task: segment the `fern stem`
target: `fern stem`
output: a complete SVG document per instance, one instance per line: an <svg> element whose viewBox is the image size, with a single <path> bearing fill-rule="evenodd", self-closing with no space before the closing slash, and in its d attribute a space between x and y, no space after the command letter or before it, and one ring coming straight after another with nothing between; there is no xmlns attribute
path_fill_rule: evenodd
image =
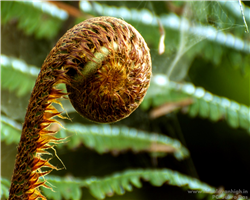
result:
<svg viewBox="0 0 250 200"><path fill-rule="evenodd" d="M53 136L56 132L47 129L51 123L57 122L53 117L56 116L60 117L60 113L51 105L56 99L61 97L65 94L55 88L55 85L65 79L63 71L56 69L51 69L45 64L42 68L37 80L31 96L24 122L21 137L18 148L12 181L10 191L9 200L15 199L35 199L39 197L46 200L37 188L42 185L47 187L45 183L39 180L39 177L49 174L50 170L43 173L38 172L41 168L46 167L53 169L58 169L50 164L48 160L42 158L42 154L46 153L46 149L50 148L52 144L62 141Z"/></svg>

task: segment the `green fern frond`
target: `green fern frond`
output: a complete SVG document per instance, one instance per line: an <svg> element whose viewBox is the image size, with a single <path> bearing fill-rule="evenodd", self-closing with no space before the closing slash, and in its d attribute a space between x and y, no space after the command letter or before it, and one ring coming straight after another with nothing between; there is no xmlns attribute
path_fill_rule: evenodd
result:
<svg viewBox="0 0 250 200"><path fill-rule="evenodd" d="M50 39L54 37L58 32L63 22L68 18L68 14L64 11L58 8L52 4L47 2L43 2L35 1L36 2L28 1L1 1L1 18L3 24L4 24L13 19L18 19L18 27L22 30L24 30L27 35L35 34L36 38L46 38Z"/></svg>
<svg viewBox="0 0 250 200"><path fill-rule="evenodd" d="M245 33L246 28L244 23L240 5L238 1L231 2L229 1L218 1L212 3L208 2L204 3L205 2L200 2L194 3L199 5L201 4L205 5L203 7L207 6L206 7L206 10L200 9L202 6L198 6L196 5L192 8L193 12L195 12L197 16L203 18L203 21L211 24L216 27L218 31L222 31L224 32L230 30L230 33L241 38L247 42L248 41L248 37ZM245 18L247 23L249 23L250 22L249 11L249 7L244 5L244 3L242 3L243 12L245 13ZM230 37L230 34L227 35ZM221 37L222 41L224 40ZM220 40L219 37L218 40Z"/></svg>
<svg viewBox="0 0 250 200"><path fill-rule="evenodd" d="M130 149L135 152L143 151L152 152L159 152L172 153L176 158L180 160L185 158L189 156L188 150L177 140L171 138L167 136L154 133L149 133L145 131L139 131L136 129L123 126L97 125L89 125L73 124L71 125L65 125L66 129L60 131L61 137L64 137L69 134L64 133L67 132L74 135L70 138L68 143L66 143L70 148L74 148L82 143L88 147L94 149L99 153L103 153L111 151L116 152L122 151Z"/></svg>
<svg viewBox="0 0 250 200"><path fill-rule="evenodd" d="M144 109L148 109L151 105L155 106L159 106L167 102L177 101L189 98L193 99L194 103L189 106L187 110L186 108L184 112L188 112L191 117L194 117L198 115L204 118L208 118L213 121L217 121L220 119L225 119L231 127L237 128L240 127L250 132L250 108L244 105L238 103L232 100L214 95L200 87L196 87L190 83L185 83L183 84L171 81L168 80L167 76L163 75L155 75L151 81L151 85L141 107Z"/></svg>
<svg viewBox="0 0 250 200"><path fill-rule="evenodd" d="M76 179L71 177L67 178L63 178L55 176L47 176L48 182L55 186L54 189L57 192L53 192L50 190L42 187L42 189L46 196L51 199L58 200L63 198L67 199L71 199L71 198L76 200L81 198L81 193L80 188L85 187L89 188L90 192L95 198L100 199L104 199L106 195L111 196L114 194L123 195L127 191L132 191L134 186L138 188L142 187L141 179L148 181L154 186L158 187L165 183L172 186L185 187L191 195L193 190L200 192L198 193L209 194L215 194L216 189L200 181L199 180L169 169L135 169L131 170L127 170L123 172L114 174L103 178L92 177L88 179L80 180L82 179ZM232 197L232 195L224 193L219 194L221 195L216 196L217 199L222 199L226 197Z"/></svg>
<svg viewBox="0 0 250 200"><path fill-rule="evenodd" d="M11 58L4 55L1 55L1 78L2 88L7 89L10 91L12 91L16 90L17 92L17 96L21 97L31 92L34 86L35 82L35 81L40 70L40 69L37 68L33 66L29 66L23 61L15 58Z"/></svg>
<svg viewBox="0 0 250 200"><path fill-rule="evenodd" d="M1 199L5 198L7 199L9 195L9 189L11 184L10 181L4 178L0 177L1 181L0 197Z"/></svg>
<svg viewBox="0 0 250 200"><path fill-rule="evenodd" d="M239 20L242 20L242 24L243 23L241 10L238 2L236 1L228 2L230 1L218 1L219 4L224 7L228 9L230 13L231 13L236 16ZM246 21L246 22L250 23L250 8L246 6L243 5L243 10L245 14L244 13Z"/></svg>
<svg viewBox="0 0 250 200"><path fill-rule="evenodd" d="M3 142L3 141L7 144L12 144L10 143L18 144L20 140L21 132L21 128L22 128L21 124L20 124L9 118L3 115L1 115L1 142Z"/></svg>
<svg viewBox="0 0 250 200"><path fill-rule="evenodd" d="M45 188L43 187L41 188L44 193L48 199L55 200L59 200L63 199L70 200L80 200L82 195L81 188L81 187L85 186L85 184L84 180L77 179L72 177L68 177L64 178L58 176L54 176L50 175L51 176L46 176L46 180L49 182L53 189L53 191L50 189Z"/></svg>

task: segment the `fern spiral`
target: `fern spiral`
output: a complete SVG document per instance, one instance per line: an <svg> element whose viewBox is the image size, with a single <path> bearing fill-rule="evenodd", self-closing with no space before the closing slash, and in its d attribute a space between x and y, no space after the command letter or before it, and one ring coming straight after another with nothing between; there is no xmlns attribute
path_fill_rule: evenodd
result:
<svg viewBox="0 0 250 200"><path fill-rule="evenodd" d="M144 40L137 30L127 23L122 20L111 17L97 17L85 21L68 30L51 51L44 62L33 89L24 122L15 165L10 191L9 200L18 199L47 199L40 193L39 186L50 187L40 179L57 167L49 163L48 159L43 158L43 154L49 154L46 150L63 141L55 137L56 131L49 130L49 126L53 123L59 123L54 117L56 116L64 118L51 103L60 103L57 99L68 95L72 104L81 115L93 121L104 123L114 122L122 119L130 115L139 105L142 101L149 86L151 74L151 60L148 47ZM64 93L56 87L60 83L66 83L68 93ZM42 170L43 167L50 168L48 171Z"/></svg>
<svg viewBox="0 0 250 200"><path fill-rule="evenodd" d="M78 36L81 41L74 47L77 57L72 57L71 62L74 67L70 70L68 74L75 81L67 86L71 102L77 111L85 117L91 120L103 123L115 122L128 116L131 112L135 110L141 102L148 88L151 74L151 59L147 45L142 37L135 28L123 21L112 17L98 17L87 20L71 29L67 34L65 41L65 50L69 52L72 50L67 47L67 42L71 42L72 39L77 40ZM76 36L73 36L75 31L77 31Z"/></svg>

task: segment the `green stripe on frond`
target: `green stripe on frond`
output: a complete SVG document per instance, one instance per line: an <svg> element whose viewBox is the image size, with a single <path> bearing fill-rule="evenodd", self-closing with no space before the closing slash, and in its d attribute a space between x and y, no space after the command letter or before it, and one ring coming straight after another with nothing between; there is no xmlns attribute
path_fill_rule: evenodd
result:
<svg viewBox="0 0 250 200"><path fill-rule="evenodd" d="M65 144L67 144L70 148L74 148L78 146L82 143L89 148L94 149L99 153L104 153L109 151L118 153L118 152L126 150L131 150L135 152L145 151L148 152L155 152L172 153L178 159L183 159L189 156L188 150L177 140L164 135L159 134L155 133L151 133L144 131L139 131L136 129L123 126L97 125L88 125L75 124L71 125L65 125L66 129L60 131L61 137L65 137L65 131L71 134L75 134L69 138L69 142Z"/></svg>
<svg viewBox="0 0 250 200"><path fill-rule="evenodd" d="M155 107L159 106L168 102L176 102L187 99L192 99L193 103L190 105L183 108L183 111L189 113L190 116L193 117L199 116L204 118L208 118L213 121L217 121L221 119L225 119L231 127L237 128L239 127L244 129L250 132L250 108L245 105L236 102L220 96L214 95L200 87L196 87L190 83L183 83L183 84L171 81L168 80L167 76L163 75L155 75L151 81L151 85L144 100L141 107L144 109L148 109L151 105ZM181 108L181 106L178 107Z"/></svg>
<svg viewBox="0 0 250 200"><path fill-rule="evenodd" d="M9 188L11 184L10 181L4 178L0 177L1 181L0 194L0 199L4 199L5 198L7 199L9 195Z"/></svg>
<svg viewBox="0 0 250 200"><path fill-rule="evenodd" d="M35 84L35 81L40 70L36 67L27 65L24 61L14 58L9 57L4 55L1 55L1 78L2 88L11 91L16 91L17 96L20 97L29 94L32 90Z"/></svg>
<svg viewBox="0 0 250 200"><path fill-rule="evenodd" d="M22 125L18 123L11 119L3 115L1 115L1 142L3 142L3 141L7 144L13 144L11 143L18 144L20 140Z"/></svg>
<svg viewBox="0 0 250 200"><path fill-rule="evenodd" d="M58 8L52 4L48 2L44 2L20 1L1 1L1 20L3 25L11 20L18 20L18 27L22 30L28 35L34 34L38 38L46 38L50 39L56 36L64 20L68 18L68 14L64 11Z"/></svg>
<svg viewBox="0 0 250 200"><path fill-rule="evenodd" d="M134 186L138 188L142 187L141 179L150 182L154 186L160 187L165 183L172 186L183 187L191 194L201 194L206 195L211 194L215 194L216 188L210 186L200 181L199 180L169 169L135 169L131 170L127 170L123 172L117 173L101 178L93 177L83 180L72 177L63 178L55 176L47 176L47 181L53 185L55 192L52 191L45 188L42 188L47 197L54 200L63 198L68 199L72 198L76 200L81 198L81 187L87 187L90 191L93 196L98 199L104 199L106 195L111 196L115 194L122 195L127 191L132 191ZM234 197L230 194L224 193L222 192L221 194L216 196L217 199L221 199L225 198ZM191 191L197 191L194 193Z"/></svg>

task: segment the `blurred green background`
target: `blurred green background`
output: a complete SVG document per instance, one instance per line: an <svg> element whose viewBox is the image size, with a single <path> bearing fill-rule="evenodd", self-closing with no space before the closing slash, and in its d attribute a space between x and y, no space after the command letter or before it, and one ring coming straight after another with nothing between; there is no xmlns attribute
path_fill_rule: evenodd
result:
<svg viewBox="0 0 250 200"><path fill-rule="evenodd" d="M123 19L134 26L144 37L150 49L153 69L153 77L159 74L169 75L170 65L175 68L169 76L169 80L179 83L191 82L197 87L201 87L213 94L247 106L249 112L250 100L250 84L249 80L250 70L250 34L246 32L238 2L211 2L119 1L89 1L58 1L49 3L64 11L56 16L52 8L41 7L26 3L1 1L1 54L11 58L22 59L26 64L40 68L44 60L57 41L66 31L77 23L90 17L106 15L118 17ZM227 190L246 189L250 193L249 181L250 177L249 145L250 143L249 130L241 127L233 128L223 117L215 122L199 115L192 117L185 113L186 106L151 120L149 113L159 105L153 103L158 96L153 97L146 97L145 105L143 105L127 118L117 123L118 126L123 125L150 132L157 132L178 139L190 152L190 157L182 161L178 161L171 156L156 158L147 153L134 153L130 151L114 156L108 153L102 155L81 145L72 149L60 147L57 151L58 155L66 166L68 170L52 171L53 175L65 176L65 175L83 178L108 175L114 172L137 168L169 168L196 178L214 187L223 187ZM22 79L12 79L13 73L4 71L1 65L1 114L20 124L23 122L32 86L28 84L23 95L18 95L17 89L12 89L6 82L17 82ZM197 199L197 195L189 194L181 188L170 186L166 184L160 187L154 187L144 180L142 189L136 188L122 196L115 195L106 199L141 199L145 200L158 199ZM17 143L1 142L1 176L10 180L13 169ZM79 116L68 102L64 101L64 106L74 123L93 124ZM243 1L246 23L250 26L250 2ZM165 52L159 56L159 43L162 31L165 32ZM84 187L82 199L94 199ZM210 31L215 31L215 37L209 38L207 34ZM60 162L54 157L52 163L61 167ZM35 81L35 76L28 78ZM242 47L236 40L242 42ZM71 123L70 120L62 123ZM250 120L248 112L248 125Z"/></svg>

